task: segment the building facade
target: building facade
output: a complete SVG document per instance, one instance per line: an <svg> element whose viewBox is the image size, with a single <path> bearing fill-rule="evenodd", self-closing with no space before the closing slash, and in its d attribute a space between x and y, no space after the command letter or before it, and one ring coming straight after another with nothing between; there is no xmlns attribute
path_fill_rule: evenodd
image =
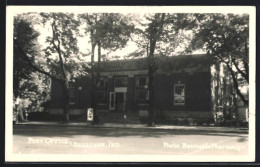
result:
<svg viewBox="0 0 260 167"><path fill-rule="evenodd" d="M197 121L208 122L212 120L211 105L211 72L209 60L206 55L186 55L184 56L163 57L156 60L158 68L154 75L154 95L153 104L155 113L155 117L158 122L173 123L183 121ZM148 75L148 67L146 59L135 59L133 60L122 60L102 62L100 65L100 81L97 85L96 95L97 99L97 116L103 117L104 122L114 120L122 120L122 115L126 115L129 119L141 121L148 117L148 107L149 97L148 84L149 80ZM71 115L78 115L86 113L87 108L91 107L91 77L87 76L86 77L76 78L70 83L70 111ZM62 114L62 92L58 82L53 81L51 93L51 105L50 114ZM108 117L106 121L104 117Z"/></svg>

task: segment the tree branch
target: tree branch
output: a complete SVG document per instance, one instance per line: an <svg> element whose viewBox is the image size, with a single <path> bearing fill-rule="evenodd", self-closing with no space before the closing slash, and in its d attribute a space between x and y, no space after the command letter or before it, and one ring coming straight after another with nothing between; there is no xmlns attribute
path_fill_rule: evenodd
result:
<svg viewBox="0 0 260 167"><path fill-rule="evenodd" d="M248 61L249 57L249 53L247 45L247 41L246 39L244 44L245 46L245 58L243 59L242 60L245 70L245 72L249 79L249 62Z"/></svg>
<svg viewBox="0 0 260 167"><path fill-rule="evenodd" d="M238 66L238 63L234 60L236 59L232 58L232 61L237 71L246 79L247 83L249 82L249 78L247 74L241 70Z"/></svg>
<svg viewBox="0 0 260 167"><path fill-rule="evenodd" d="M18 42L15 38L14 41L14 47L16 47L22 55L26 61L27 61L29 66L35 70L55 80L60 81L61 81L61 79L55 76L54 76L48 72L45 71L39 68L31 62L31 61L23 50L18 43Z"/></svg>
<svg viewBox="0 0 260 167"><path fill-rule="evenodd" d="M60 45L60 41L56 33L57 31L57 29L56 24L55 19L52 24L52 29L53 33L52 44L53 44L55 48L58 53L59 57L59 60L60 66L62 70L63 78L65 79L67 78L66 71L64 66L63 59L61 54ZM56 45L54 40L56 39L58 43L58 45Z"/></svg>
<svg viewBox="0 0 260 167"><path fill-rule="evenodd" d="M159 29L156 34L155 39L156 37L156 42L158 40L162 32L163 27L164 23L165 13L163 13L161 17Z"/></svg>
<svg viewBox="0 0 260 167"><path fill-rule="evenodd" d="M234 86L234 88L236 91L236 92L243 102L244 104L248 106L248 99L245 98L244 95L243 95L238 87L238 82L233 70L232 69L229 65L229 64L226 63L227 67L231 74Z"/></svg>

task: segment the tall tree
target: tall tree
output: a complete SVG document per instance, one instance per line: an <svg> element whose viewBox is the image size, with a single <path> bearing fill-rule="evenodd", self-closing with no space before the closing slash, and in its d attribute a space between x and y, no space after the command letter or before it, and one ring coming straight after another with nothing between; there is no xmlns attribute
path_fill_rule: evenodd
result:
<svg viewBox="0 0 260 167"><path fill-rule="evenodd" d="M31 68L59 82L60 82L64 94L63 97L63 102L64 122L69 122L69 81L78 71L71 68L78 68L79 62L78 64L76 60L78 57L79 50L77 46L77 39L79 22L75 18L73 14L67 13L40 13L40 15L36 15L37 19L40 19L44 26L48 27L49 26L51 30L51 35L46 37L47 47L43 50L44 52L40 56L35 54L30 54L26 52L27 49L22 47L17 39L14 38L14 44L15 49L22 53L24 60L29 64Z"/></svg>
<svg viewBox="0 0 260 167"><path fill-rule="evenodd" d="M38 54L38 49L37 39L39 35L39 33L33 29L28 21L23 16L19 15L15 17L14 18L14 31L13 29L14 34L14 38L25 51L26 54ZM28 65L27 61L24 60L22 55L19 50L15 49L15 46L14 49L14 59L13 57L14 63L14 68L13 72L14 84L13 82L14 88L14 97L16 98L21 95L22 90L21 89L21 82L23 79L27 80L31 79L31 73L35 71Z"/></svg>
<svg viewBox="0 0 260 167"><path fill-rule="evenodd" d="M229 14L194 14L192 22L193 27L192 28L194 32L194 37L190 44L191 51L193 49L204 48L212 59L214 63L224 63L229 71L232 78L233 84L234 89L244 104L248 106L248 95L242 92L241 88L248 85L249 81L249 68L248 64L249 54L249 41L248 43L249 35L249 16L245 14L241 15Z"/></svg>
<svg viewBox="0 0 260 167"><path fill-rule="evenodd" d="M91 49L91 65L92 81L93 85L92 90L92 106L96 112L96 107L97 103L96 94L97 85L99 85L100 79L100 73L99 66L101 61L102 53L102 49L109 51L115 51L126 46L127 42L129 39L134 27L129 21L129 18L118 13L101 13L97 14L93 13L94 14L80 14L79 17L82 22L86 24L85 32L90 35ZM98 47L97 62L95 65L94 62L95 50L96 46Z"/></svg>
<svg viewBox="0 0 260 167"><path fill-rule="evenodd" d="M158 68L161 63L156 58L157 56L161 57L163 63L167 63L167 56L172 56L174 51L176 54L176 48L178 48L183 41L187 38L183 32L179 32L179 28L177 22L179 18L183 17L183 14L156 13L146 16L146 23L142 23L138 20L139 24L139 28L135 28L135 35L132 40L137 43L139 48L128 56L131 57L137 57L141 56L146 55L147 60L148 64L148 75L149 81L148 85L149 97L148 105L149 115L149 120L148 125L153 127L154 123L154 111L153 107L154 91L154 75Z"/></svg>
<svg viewBox="0 0 260 167"><path fill-rule="evenodd" d="M14 45L13 52L13 86L14 102L18 98L24 100L22 99L26 99L28 104L29 104L28 108L32 111L38 111L42 110L41 104L48 100L49 85L49 79L43 75L40 74L30 66L28 62L24 58L23 54L30 55L34 55L34 58L38 56L40 52L40 46L37 40L40 34L32 28L32 20L26 15L18 15L14 17L14 31L13 29L14 35L15 43L19 43L19 47L23 48L24 53L17 49L17 45ZM18 104L21 106L17 106L16 111L17 110L22 122L24 120L23 116L23 112L24 108L22 108L22 104Z"/></svg>
<svg viewBox="0 0 260 167"><path fill-rule="evenodd" d="M149 125L152 126L154 125L154 111L153 107L154 91L154 83L153 85L154 77L154 73L156 72L157 68L156 63L155 65L154 53L156 46L156 42L160 39L163 29L165 19L165 15L164 13L162 14L155 14L154 17L148 25L148 27L146 30L147 34L148 32L149 48L146 50L148 51L147 55L148 61L148 72L149 82L148 86L149 90L149 113L150 121Z"/></svg>

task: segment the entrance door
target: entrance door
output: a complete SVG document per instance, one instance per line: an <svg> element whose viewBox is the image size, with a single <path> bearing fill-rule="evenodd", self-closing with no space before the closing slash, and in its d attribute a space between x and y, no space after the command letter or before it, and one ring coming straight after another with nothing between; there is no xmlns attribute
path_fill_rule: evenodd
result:
<svg viewBox="0 0 260 167"><path fill-rule="evenodd" d="M115 110L119 112L123 112L124 110L125 104L124 93L122 92L116 92L115 95Z"/></svg>
<svg viewBox="0 0 260 167"><path fill-rule="evenodd" d="M125 111L126 108L127 98L126 96L127 94L126 90L125 92L121 92L121 91L119 92L110 92L110 96L109 109L111 110L115 110L121 112Z"/></svg>

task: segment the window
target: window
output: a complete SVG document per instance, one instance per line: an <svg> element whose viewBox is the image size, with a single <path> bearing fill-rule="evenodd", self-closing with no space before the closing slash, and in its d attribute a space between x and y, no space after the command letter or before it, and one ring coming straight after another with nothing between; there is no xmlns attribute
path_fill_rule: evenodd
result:
<svg viewBox="0 0 260 167"><path fill-rule="evenodd" d="M185 105L185 85L183 84L175 84L174 87L174 105Z"/></svg>
<svg viewBox="0 0 260 167"><path fill-rule="evenodd" d="M99 105L106 104L107 101L106 96L106 92L104 91L97 91L97 100Z"/></svg>
<svg viewBox="0 0 260 167"><path fill-rule="evenodd" d="M99 83L97 85L97 104L100 105L106 105L107 103L107 78L103 77L101 79L100 77Z"/></svg>
<svg viewBox="0 0 260 167"><path fill-rule="evenodd" d="M109 109L111 110L115 110L115 92L110 92L110 102Z"/></svg>
<svg viewBox="0 0 260 167"><path fill-rule="evenodd" d="M128 84L127 79L127 77L119 77L115 78L114 82L115 80L115 87L127 87L127 82Z"/></svg>
<svg viewBox="0 0 260 167"><path fill-rule="evenodd" d="M75 105L76 103L76 92L75 81L73 78L71 82L69 82L69 88L68 92L69 96L69 104L71 105Z"/></svg>
<svg viewBox="0 0 260 167"><path fill-rule="evenodd" d="M76 88L70 87L68 92L69 94L69 103L70 105L74 105L76 102Z"/></svg>
<svg viewBox="0 0 260 167"><path fill-rule="evenodd" d="M97 83L97 88L100 89L106 89L107 87L107 78L100 78L98 85Z"/></svg>
<svg viewBox="0 0 260 167"><path fill-rule="evenodd" d="M138 76L135 81L136 85L135 90L136 103L139 105L143 105L147 104L148 100L149 100L148 83L148 77L144 76Z"/></svg>

